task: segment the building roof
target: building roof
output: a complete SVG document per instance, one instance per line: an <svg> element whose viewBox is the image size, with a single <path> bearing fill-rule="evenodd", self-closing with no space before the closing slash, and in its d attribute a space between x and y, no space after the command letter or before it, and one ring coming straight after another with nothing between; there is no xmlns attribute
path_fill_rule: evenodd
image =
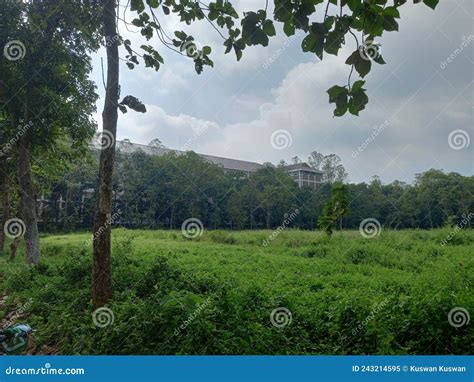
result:
<svg viewBox="0 0 474 382"><path fill-rule="evenodd" d="M288 165L282 166L283 169L287 171L308 171L310 172L322 174L323 172L319 170L317 170L308 165L305 161L301 163Z"/></svg>
<svg viewBox="0 0 474 382"><path fill-rule="evenodd" d="M254 162L233 159L196 153L201 157L209 162L220 166L227 170L248 172L252 172L265 167L264 165ZM127 153L132 153L140 150L149 155L163 155L169 153L174 153L177 155L183 155L187 152L179 150L174 150L162 147L157 147L123 141L117 141L116 148L122 152Z"/></svg>
<svg viewBox="0 0 474 382"><path fill-rule="evenodd" d="M233 159L214 156L202 154L197 154L210 162L221 166L225 169L237 171L253 172L257 170L265 167L264 165L254 162Z"/></svg>
<svg viewBox="0 0 474 382"><path fill-rule="evenodd" d="M254 172L266 166L255 162L234 159L196 153L201 157L209 162L220 166L227 170L246 172ZM185 151L169 149L164 147L151 146L142 144L134 143L127 141L116 141L116 149L124 153L131 153L141 151L149 155L163 155L169 153L173 153L177 155L183 155L187 153ZM288 165L281 167L286 171L297 171L299 170L322 174L322 172L311 167L307 163L303 162L303 163ZM91 147L100 148L100 142L94 142Z"/></svg>

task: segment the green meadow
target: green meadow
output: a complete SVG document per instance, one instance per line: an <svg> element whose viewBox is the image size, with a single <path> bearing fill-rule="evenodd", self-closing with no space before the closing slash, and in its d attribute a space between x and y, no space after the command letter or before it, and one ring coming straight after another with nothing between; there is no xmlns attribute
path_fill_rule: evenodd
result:
<svg viewBox="0 0 474 382"><path fill-rule="evenodd" d="M473 324L460 308L472 314L474 310L473 278L474 231L466 229L450 236L451 228L432 230L382 231L377 237L365 238L357 231L336 232L330 240L321 232L286 230L272 237L272 231L207 231L193 239L188 239L179 231L114 230L112 263L114 295L106 310L93 312L90 293L92 264L90 234L47 235L41 238L43 263L36 267L25 266L20 250L16 260L9 262L7 252L0 256L0 320L11 320L12 312L20 312L15 322L27 322L35 330L30 352L36 354L467 354L473 351L474 335Z"/></svg>

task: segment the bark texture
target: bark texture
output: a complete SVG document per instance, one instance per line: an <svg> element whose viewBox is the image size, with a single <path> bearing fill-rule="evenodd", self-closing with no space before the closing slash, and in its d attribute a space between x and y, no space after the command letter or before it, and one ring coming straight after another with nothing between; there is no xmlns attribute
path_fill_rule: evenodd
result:
<svg viewBox="0 0 474 382"><path fill-rule="evenodd" d="M4 230L4 226L10 215L10 180L8 175L8 171L7 167L6 160L0 158L0 169L1 195L2 217L0 223L0 252L4 251L5 244L5 240L6 236Z"/></svg>
<svg viewBox="0 0 474 382"><path fill-rule="evenodd" d="M106 50L107 56L107 78L104 108L102 113L103 125L103 131L102 148L100 158L99 181L98 189L97 206L94 224L92 290L93 305L95 309L104 306L112 296L111 261L111 225L110 221L112 208L112 180L115 155L115 142L117 126L117 108L119 92L119 63L117 39L115 0L104 0L103 18L105 37L107 44Z"/></svg>
<svg viewBox="0 0 474 382"><path fill-rule="evenodd" d="M17 166L18 184L20 189L21 203L21 217L25 226L25 256L28 264L38 264L40 260L40 248L38 228L36 212L36 194L33 183L31 172L30 159L28 149L29 151L31 136L31 130L28 130L18 141L17 149L18 161Z"/></svg>

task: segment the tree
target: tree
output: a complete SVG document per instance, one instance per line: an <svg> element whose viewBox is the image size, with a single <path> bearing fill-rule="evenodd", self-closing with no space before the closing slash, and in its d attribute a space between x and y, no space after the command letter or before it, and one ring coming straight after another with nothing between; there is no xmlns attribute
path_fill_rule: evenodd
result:
<svg viewBox="0 0 474 382"><path fill-rule="evenodd" d="M297 156L295 156L291 158L292 165L293 164L297 164L302 163L301 159Z"/></svg>
<svg viewBox="0 0 474 382"><path fill-rule="evenodd" d="M325 157L323 154L316 151L313 151L308 158L308 164L315 169L321 171L321 168Z"/></svg>
<svg viewBox="0 0 474 382"><path fill-rule="evenodd" d="M67 28L51 13L51 17L43 20L44 14L53 9L54 1L42 2L7 2L2 4L2 14L8 25L0 30L0 44L5 47L5 59L0 60L0 70L2 74L2 81L0 85L0 106L2 113L7 115L15 146L15 158L17 165L17 176L21 199L20 215L25 225L26 258L28 263L37 264L40 258L40 253L36 206L39 187L35 180L35 173L42 168L34 163L35 158L46 158L60 157L63 161L67 159L58 148L58 142L67 138L71 156L84 154L87 147L86 143L96 127L90 117L95 108L96 95L93 83L87 78L91 69L90 60L83 44L75 44L75 38L81 33ZM74 14L74 18L80 18L80 14Z"/></svg>
<svg viewBox="0 0 474 382"><path fill-rule="evenodd" d="M164 144L162 143L160 139L156 138L152 140L151 140L148 145L152 147L159 148L165 148Z"/></svg>
<svg viewBox="0 0 474 382"><path fill-rule="evenodd" d="M309 165L315 169L323 172L323 176L322 181L328 183L343 182L347 177L347 173L342 163L341 159L338 155L334 154L324 155L315 151L310 154L308 161Z"/></svg>
<svg viewBox="0 0 474 382"><path fill-rule="evenodd" d="M338 183L333 186L331 199L326 203L323 209L323 215L319 217L318 223L321 229L323 229L328 236L332 236L333 230L335 227L337 222L339 221L339 228L342 229L342 218L348 215L349 211L348 189L347 186L341 183Z"/></svg>

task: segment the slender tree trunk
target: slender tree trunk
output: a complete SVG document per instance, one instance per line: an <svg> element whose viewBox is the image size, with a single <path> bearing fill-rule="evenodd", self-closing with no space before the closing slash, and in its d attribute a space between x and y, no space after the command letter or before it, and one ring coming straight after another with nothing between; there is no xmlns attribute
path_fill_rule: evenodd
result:
<svg viewBox="0 0 474 382"><path fill-rule="evenodd" d="M11 261L15 260L17 252L18 247L20 242L21 237L16 237L12 242L10 245L10 256L9 260Z"/></svg>
<svg viewBox="0 0 474 382"><path fill-rule="evenodd" d="M21 218L25 225L25 256L28 264L38 264L40 259L40 248L38 228L36 212L36 194L34 189L31 171L29 153L31 138L31 129L28 129L21 137L18 142L17 146L18 166L17 171L21 200ZM28 115L28 111L25 114L25 121L29 120ZM16 127L17 125L16 120L14 120Z"/></svg>
<svg viewBox="0 0 474 382"><path fill-rule="evenodd" d="M174 209L174 203L171 210L170 221L169 229L170 227L171 231L173 229L173 225Z"/></svg>
<svg viewBox="0 0 474 382"><path fill-rule="evenodd" d="M103 133L102 148L100 158L99 180L97 204L94 226L92 283L92 296L94 308L98 308L104 306L112 296L111 263L111 226L110 222L112 207L112 180L115 155L115 142L117 126L117 110L119 87L119 64L117 40L115 0L104 0L103 18L105 35L107 43L106 51L107 55L107 79L105 101L102 115L103 123Z"/></svg>
<svg viewBox="0 0 474 382"><path fill-rule="evenodd" d="M0 253L4 250L6 236L4 231L4 227L6 222L10 216L10 183L9 174L6 161L5 159L0 160L0 165L1 187L0 191L2 200L1 202L2 208L2 216L0 230Z"/></svg>

